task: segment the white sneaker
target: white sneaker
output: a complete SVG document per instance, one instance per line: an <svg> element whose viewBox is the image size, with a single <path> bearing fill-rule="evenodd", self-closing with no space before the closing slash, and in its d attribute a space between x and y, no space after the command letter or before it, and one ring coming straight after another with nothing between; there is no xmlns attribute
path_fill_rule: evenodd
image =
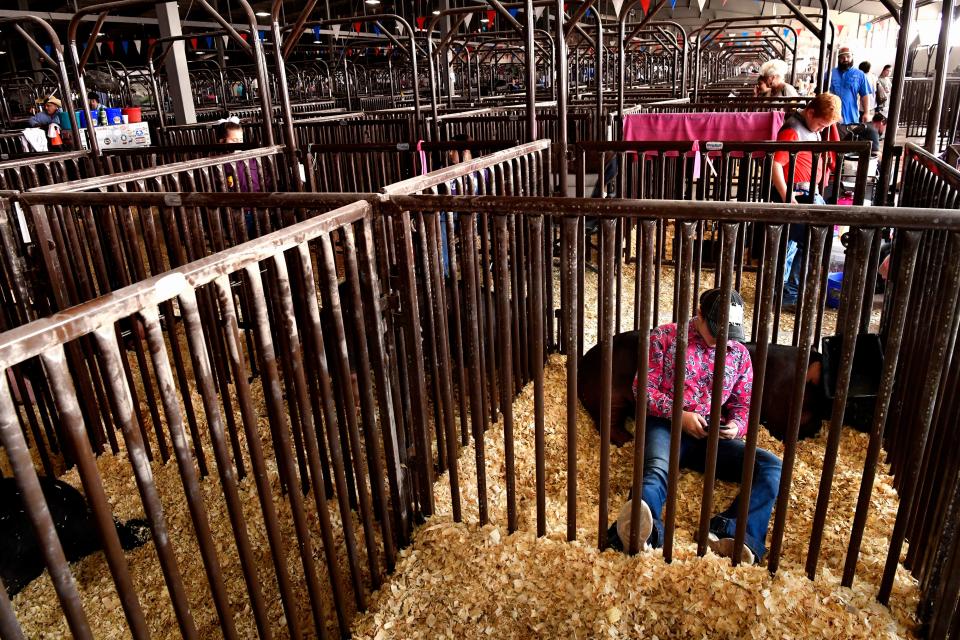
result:
<svg viewBox="0 0 960 640"><path fill-rule="evenodd" d="M625 550L629 548L630 536L630 522L632 506L632 500L628 500L621 508L617 521L617 532L623 545ZM647 541L652 531L653 525L652 513L649 507L645 502L641 500L639 531L639 538L641 545L641 549L646 548Z"/></svg>

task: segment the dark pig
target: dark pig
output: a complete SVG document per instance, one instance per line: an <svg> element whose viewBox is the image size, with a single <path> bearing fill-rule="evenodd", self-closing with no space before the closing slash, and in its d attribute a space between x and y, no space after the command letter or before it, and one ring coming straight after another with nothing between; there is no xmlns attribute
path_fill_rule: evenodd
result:
<svg viewBox="0 0 960 640"><path fill-rule="evenodd" d="M611 406L611 442L618 447L633 439L633 434L625 428L627 418L635 418L635 400L632 386L637 370L637 357L639 330L616 335L613 339ZM770 344L760 419L774 437L782 440L787 428L790 406L790 391L798 352L795 346ZM799 438L811 437L820 431L823 416L829 416L829 403L824 394L820 383L821 373L821 355L812 350L807 371L799 432ZM577 395L599 429L601 402L601 353L598 345L588 351L581 360L578 367ZM755 357L756 347L755 343L746 343L751 359Z"/></svg>
<svg viewBox="0 0 960 640"><path fill-rule="evenodd" d="M42 573L46 567L33 527L22 503L16 481L11 478L2 478L0 483L0 575L9 595L16 594ZM74 562L101 549L102 545L94 517L81 493L68 483L40 476L39 481L67 561ZM130 520L125 523L115 522L122 549L129 550L142 546L150 539L150 531L146 522L141 520Z"/></svg>

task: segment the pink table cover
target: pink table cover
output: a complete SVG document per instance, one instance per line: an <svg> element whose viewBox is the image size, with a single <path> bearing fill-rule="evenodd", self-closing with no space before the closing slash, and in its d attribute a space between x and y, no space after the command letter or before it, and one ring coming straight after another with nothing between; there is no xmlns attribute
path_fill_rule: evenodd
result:
<svg viewBox="0 0 960 640"><path fill-rule="evenodd" d="M767 112L719 112L664 114L632 114L624 116L624 141L692 141L691 152L699 151L699 141L720 141L729 142L768 141L775 140L784 120L784 114L781 110ZM694 178L700 178L699 152L695 155Z"/></svg>

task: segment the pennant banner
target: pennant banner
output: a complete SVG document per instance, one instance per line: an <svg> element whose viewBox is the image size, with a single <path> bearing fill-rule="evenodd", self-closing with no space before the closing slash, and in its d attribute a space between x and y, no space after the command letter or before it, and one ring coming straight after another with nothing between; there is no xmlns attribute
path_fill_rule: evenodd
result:
<svg viewBox="0 0 960 640"><path fill-rule="evenodd" d="M488 10L487 12L488 28L492 28L495 22L496 14L495 10Z"/></svg>
<svg viewBox="0 0 960 640"><path fill-rule="evenodd" d="M224 49L228 48L229 46L230 39L230 35L223 35L222 38Z"/></svg>
<svg viewBox="0 0 960 640"><path fill-rule="evenodd" d="M313 28L314 37L315 41L319 41L321 38L321 29L318 25Z"/></svg>
<svg viewBox="0 0 960 640"><path fill-rule="evenodd" d="M115 44L114 40L108 40L107 43L108 48L110 51L111 55L115 54Z"/></svg>
<svg viewBox="0 0 960 640"><path fill-rule="evenodd" d="M516 19L518 16L520 12L519 8L511 8L507 11L512 17Z"/></svg>
<svg viewBox="0 0 960 640"><path fill-rule="evenodd" d="M534 9L534 13L537 19L541 18L542 15L546 7L541 6L539 7L535 7ZM621 0L619 5L622 5L622 0ZM467 24L469 24L469 21L467 20ZM468 14L471 16L472 18L472 14Z"/></svg>
<svg viewBox="0 0 960 640"><path fill-rule="evenodd" d="M837 27L838 35L839 35L840 33L841 35L845 25L838 25Z"/></svg>
<svg viewBox="0 0 960 640"><path fill-rule="evenodd" d="M102 54L102 42L99 41L95 43L97 48L98 54Z"/></svg>
<svg viewBox="0 0 960 640"><path fill-rule="evenodd" d="M671 4L671 10L675 9L676 5L676 0L670 0Z"/></svg>
<svg viewBox="0 0 960 640"><path fill-rule="evenodd" d="M206 39L206 45L207 49L213 49L214 47L214 38L211 36L207 36Z"/></svg>
<svg viewBox="0 0 960 640"><path fill-rule="evenodd" d="M649 14L650 0L639 0L641 1L641 5L645 15Z"/></svg>
<svg viewBox="0 0 960 640"><path fill-rule="evenodd" d="M129 47L130 43L128 40L125 40L121 41L121 46L125 56L129 54Z"/></svg>
<svg viewBox="0 0 960 640"><path fill-rule="evenodd" d="M706 3L706 0L698 0L699 9L702 14L702 12Z"/></svg>
<svg viewBox="0 0 960 640"><path fill-rule="evenodd" d="M197 49L198 43L198 38L191 38L190 41L192 48L193 49Z"/></svg>
<svg viewBox="0 0 960 640"><path fill-rule="evenodd" d="M46 55L51 55L53 50L52 44L45 44L43 47L44 51L48 54Z"/></svg>
<svg viewBox="0 0 960 640"><path fill-rule="evenodd" d="M355 32L360 33L363 25L362 22L354 22L353 24L353 28Z"/></svg>
<svg viewBox="0 0 960 640"><path fill-rule="evenodd" d="M331 26L334 36L335 39L339 39L340 35L341 27L341 25L337 24L331 25Z"/></svg>
<svg viewBox="0 0 960 640"><path fill-rule="evenodd" d="M465 15L464 20L465 29L469 30L470 23L471 23L474 16L472 12ZM542 10L546 7L541 7L540 12L542 15ZM536 9L535 12L536 14Z"/></svg>
<svg viewBox="0 0 960 640"><path fill-rule="evenodd" d="M621 9L623 4L623 0L612 0L612 3L615 11L615 15L619 17Z"/></svg>
<svg viewBox="0 0 960 640"><path fill-rule="evenodd" d="M416 19L417 29L421 31L425 30L425 25L426 17L422 16L418 16Z"/></svg>
<svg viewBox="0 0 960 640"><path fill-rule="evenodd" d="M865 30L869 32L870 30L871 32L873 24L870 22L869 22L864 25Z"/></svg>

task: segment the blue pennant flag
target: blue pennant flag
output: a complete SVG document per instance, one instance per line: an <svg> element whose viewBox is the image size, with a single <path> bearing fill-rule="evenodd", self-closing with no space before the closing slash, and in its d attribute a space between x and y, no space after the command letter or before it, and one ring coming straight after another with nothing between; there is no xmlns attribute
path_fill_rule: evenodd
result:
<svg viewBox="0 0 960 640"><path fill-rule="evenodd" d="M671 10L675 9L677 0L671 0Z"/></svg>
<svg viewBox="0 0 960 640"><path fill-rule="evenodd" d="M51 44L45 44L43 48L48 55L51 55L52 53L53 48Z"/></svg>
<svg viewBox="0 0 960 640"><path fill-rule="evenodd" d="M314 26L313 29L315 40L320 40L321 34L321 30L320 26Z"/></svg>
<svg viewBox="0 0 960 640"><path fill-rule="evenodd" d="M122 40L121 42L121 46L125 55L127 55L128 54L130 42L127 40Z"/></svg>
<svg viewBox="0 0 960 640"><path fill-rule="evenodd" d="M382 32L379 26L375 24L373 26L373 31L376 35L380 35Z"/></svg>
<svg viewBox="0 0 960 640"><path fill-rule="evenodd" d="M206 39L206 44L208 49L212 49L214 46L214 40L212 36L207 36Z"/></svg>
<svg viewBox="0 0 960 640"><path fill-rule="evenodd" d="M265 41L266 37L266 31L259 31L258 29L258 35L259 39L261 42Z"/></svg>
<svg viewBox="0 0 960 640"><path fill-rule="evenodd" d="M872 30L872 23L869 22L864 25L865 26L865 30L869 32L870 31Z"/></svg>
<svg viewBox="0 0 960 640"><path fill-rule="evenodd" d="M508 10L510 15L516 19L519 14L519 8L512 8Z"/></svg>

